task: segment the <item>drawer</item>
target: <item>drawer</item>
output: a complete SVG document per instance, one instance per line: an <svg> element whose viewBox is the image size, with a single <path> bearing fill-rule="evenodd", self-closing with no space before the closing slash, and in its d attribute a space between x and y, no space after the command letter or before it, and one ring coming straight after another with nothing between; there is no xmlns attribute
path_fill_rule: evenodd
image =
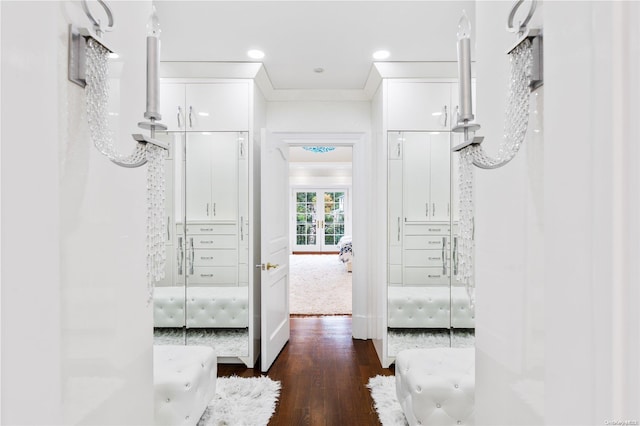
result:
<svg viewBox="0 0 640 426"><path fill-rule="evenodd" d="M187 234L212 234L233 235L237 235L237 224L234 222L205 222L203 223L188 223L186 227ZM178 233L183 232L183 224L177 225Z"/></svg>
<svg viewBox="0 0 640 426"><path fill-rule="evenodd" d="M422 249L437 250L442 250L446 241L447 249L449 245L449 238L445 236L414 235L405 236L405 249L414 250Z"/></svg>
<svg viewBox="0 0 640 426"><path fill-rule="evenodd" d="M449 235L450 231L450 225L441 223L430 223L412 224L406 223L404 229L404 235L441 235L445 236Z"/></svg>
<svg viewBox="0 0 640 426"><path fill-rule="evenodd" d="M193 260L194 266L228 266L232 267L237 265L237 250L217 249L195 249L193 255Z"/></svg>
<svg viewBox="0 0 640 426"><path fill-rule="evenodd" d="M188 285L199 285L203 284L218 285L237 285L237 267L212 267L194 266L193 274L189 274L187 279Z"/></svg>
<svg viewBox="0 0 640 426"><path fill-rule="evenodd" d="M193 239L193 247L197 249L237 249L237 239L235 235L223 235L207 234L205 235L188 235L187 238L188 244L191 245L191 239Z"/></svg>
<svg viewBox="0 0 640 426"><path fill-rule="evenodd" d="M442 250L404 250L404 265L408 267L432 267L436 268L438 267L442 268L444 263Z"/></svg>
<svg viewBox="0 0 640 426"><path fill-rule="evenodd" d="M403 270L403 285L449 285L449 278L448 274L443 274L443 270L442 267L435 268L427 267L405 267Z"/></svg>

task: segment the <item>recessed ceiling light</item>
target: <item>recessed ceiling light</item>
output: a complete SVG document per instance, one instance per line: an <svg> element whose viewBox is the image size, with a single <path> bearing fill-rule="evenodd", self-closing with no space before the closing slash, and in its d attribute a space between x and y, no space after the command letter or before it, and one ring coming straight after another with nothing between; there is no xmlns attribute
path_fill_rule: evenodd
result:
<svg viewBox="0 0 640 426"><path fill-rule="evenodd" d="M255 59L260 59L264 58L265 54L263 51L255 49L254 49L247 51L247 54L250 58Z"/></svg>
<svg viewBox="0 0 640 426"><path fill-rule="evenodd" d="M386 50L379 50L375 52L372 55L374 59L379 60L387 59L390 55L390 52Z"/></svg>

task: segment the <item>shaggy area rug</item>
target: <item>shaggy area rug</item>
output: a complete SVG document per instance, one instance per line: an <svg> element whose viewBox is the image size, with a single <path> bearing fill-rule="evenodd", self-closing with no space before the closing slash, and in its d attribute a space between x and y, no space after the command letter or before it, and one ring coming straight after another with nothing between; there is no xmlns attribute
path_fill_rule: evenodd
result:
<svg viewBox="0 0 640 426"><path fill-rule="evenodd" d="M380 422L383 426L406 426L408 425L401 407L397 399L395 387L395 376L384 376L378 375L369 379L367 386L370 390L371 395L374 402L374 406L378 415Z"/></svg>
<svg viewBox="0 0 640 426"><path fill-rule="evenodd" d="M301 315L350 315L352 311L352 273L347 272L345 264L339 261L337 253L326 255L290 255L290 313Z"/></svg>
<svg viewBox="0 0 640 426"><path fill-rule="evenodd" d="M185 334L185 330L181 328L154 328L154 344L159 345L173 344L184 345L186 340L186 344L190 345L207 346L211 346L215 351L217 357L227 357L248 356L248 333L247 329L187 329Z"/></svg>
<svg viewBox="0 0 640 426"><path fill-rule="evenodd" d="M266 426L275 411L276 403L280 393L280 383L264 376L260 377L243 378L235 377L218 377L216 383L216 395L209 405L198 423L198 426Z"/></svg>
<svg viewBox="0 0 640 426"><path fill-rule="evenodd" d="M406 349L423 348L448 347L473 347L475 343L474 329L456 329L450 334L449 330L429 329L390 329L388 332L388 354L393 357L401 351Z"/></svg>

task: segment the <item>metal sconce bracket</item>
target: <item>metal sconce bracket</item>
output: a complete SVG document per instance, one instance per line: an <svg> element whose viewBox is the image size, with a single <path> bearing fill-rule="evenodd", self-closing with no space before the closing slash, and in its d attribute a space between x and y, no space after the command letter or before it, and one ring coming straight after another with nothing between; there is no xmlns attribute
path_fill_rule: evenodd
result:
<svg viewBox="0 0 640 426"><path fill-rule="evenodd" d="M515 43L507 52L507 54L511 54L516 48L526 40L530 41L532 50L531 79L529 85L532 92L543 85L543 37L541 28L532 28L530 29L526 29Z"/></svg>
<svg viewBox="0 0 640 426"><path fill-rule="evenodd" d="M83 88L86 87L86 43L90 39L106 48L111 53L115 52L111 48L94 33L90 29L82 27L76 27L70 23L69 28L68 65L68 79Z"/></svg>

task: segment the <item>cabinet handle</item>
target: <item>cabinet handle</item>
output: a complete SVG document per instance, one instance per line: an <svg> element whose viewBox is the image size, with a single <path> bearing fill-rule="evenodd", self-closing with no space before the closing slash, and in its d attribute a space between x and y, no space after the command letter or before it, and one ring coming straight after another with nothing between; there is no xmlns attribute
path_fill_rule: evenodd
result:
<svg viewBox="0 0 640 426"><path fill-rule="evenodd" d="M241 141L240 146L240 157L242 158L244 155L244 145Z"/></svg>
<svg viewBox="0 0 640 426"><path fill-rule="evenodd" d="M177 106L177 118L178 128L181 128L182 126L181 121L181 117L182 111L181 106Z"/></svg>
<svg viewBox="0 0 640 426"><path fill-rule="evenodd" d="M399 158L401 153L400 148L400 142L398 142L397 145L397 157Z"/></svg>
<svg viewBox="0 0 640 426"><path fill-rule="evenodd" d="M244 233L243 226L244 222L243 217L242 215L240 218L240 227L241 241L244 241Z"/></svg>
<svg viewBox="0 0 640 426"><path fill-rule="evenodd" d="M440 258L436 257L428 257L428 260L440 260Z"/></svg>
<svg viewBox="0 0 640 426"><path fill-rule="evenodd" d="M215 218L216 214L216 203L213 203L213 215Z"/></svg>
<svg viewBox="0 0 640 426"><path fill-rule="evenodd" d="M435 216L436 214L436 207L435 209L436 204L434 203L432 203L432 216Z"/></svg>
<svg viewBox="0 0 640 426"><path fill-rule="evenodd" d="M193 108L191 105L189 108L189 127L192 128L193 128L192 118Z"/></svg>
<svg viewBox="0 0 640 426"><path fill-rule="evenodd" d="M447 107L445 104L443 107L444 123L444 127L448 126L447 125L448 117L448 112Z"/></svg>
<svg viewBox="0 0 640 426"><path fill-rule="evenodd" d="M213 256L201 256L201 260L213 260Z"/></svg>
<svg viewBox="0 0 640 426"><path fill-rule="evenodd" d="M167 241L169 241L171 240L170 229L170 216L167 216Z"/></svg>
<svg viewBox="0 0 640 426"><path fill-rule="evenodd" d="M429 215L429 210L428 206L429 207L428 203L425 203L425 216L428 217Z"/></svg>
<svg viewBox="0 0 640 426"><path fill-rule="evenodd" d="M450 203L448 203L447 206L447 217L450 217L451 216L450 207Z"/></svg>
<svg viewBox="0 0 640 426"><path fill-rule="evenodd" d="M213 275L214 274L200 274L201 275L199 276L204 278L211 277L212 279Z"/></svg>
<svg viewBox="0 0 640 426"><path fill-rule="evenodd" d="M459 115L459 107L460 106L456 105L456 123L459 123L460 122Z"/></svg>
<svg viewBox="0 0 640 426"><path fill-rule="evenodd" d="M202 243L200 244L213 244L214 242L215 241L208 240L204 240L200 242Z"/></svg>
<svg viewBox="0 0 640 426"><path fill-rule="evenodd" d="M440 278L443 276L441 275L434 275L428 274L428 276L427 274L428 278Z"/></svg>
<svg viewBox="0 0 640 426"><path fill-rule="evenodd" d="M442 259L443 271L443 275L447 275L446 262L445 250L446 246L446 238L448 237L443 237L442 240Z"/></svg>
<svg viewBox="0 0 640 426"><path fill-rule="evenodd" d="M206 203L206 216L209 217L209 203Z"/></svg>
<svg viewBox="0 0 640 426"><path fill-rule="evenodd" d="M399 216L397 219L397 241L400 242L401 226L401 221Z"/></svg>
<svg viewBox="0 0 640 426"><path fill-rule="evenodd" d="M195 256L194 243L193 238L190 238L191 256L190 271L190 275L193 275L194 273L194 264Z"/></svg>
<svg viewBox="0 0 640 426"><path fill-rule="evenodd" d="M177 251L178 270L178 274L181 275L183 274L184 251L183 241L183 237L179 237L179 247Z"/></svg>
<svg viewBox="0 0 640 426"><path fill-rule="evenodd" d="M453 240L453 266L454 270L453 272L456 277L458 274L458 237L454 237Z"/></svg>
<svg viewBox="0 0 640 426"><path fill-rule="evenodd" d="M200 231L204 231L202 232L209 231L213 231L213 228L200 228Z"/></svg>

